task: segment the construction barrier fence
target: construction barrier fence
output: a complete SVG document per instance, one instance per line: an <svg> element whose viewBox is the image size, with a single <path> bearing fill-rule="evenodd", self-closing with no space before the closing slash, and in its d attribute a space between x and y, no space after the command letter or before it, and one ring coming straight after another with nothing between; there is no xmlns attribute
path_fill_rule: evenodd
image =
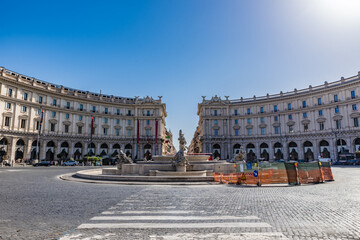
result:
<svg viewBox="0 0 360 240"><path fill-rule="evenodd" d="M239 184L256 185L260 186L264 184L287 184L294 185L314 183L321 183L325 181L333 181L334 179L331 169L331 163L327 162L276 162L272 163L268 162L262 162L258 163L245 163L233 164L237 172L226 174L219 172L213 173L214 181L216 182L228 184Z"/></svg>

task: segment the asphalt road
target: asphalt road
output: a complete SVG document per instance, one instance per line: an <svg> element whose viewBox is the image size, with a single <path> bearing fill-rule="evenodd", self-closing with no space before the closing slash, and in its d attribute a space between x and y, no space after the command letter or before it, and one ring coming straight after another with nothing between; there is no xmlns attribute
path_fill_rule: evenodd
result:
<svg viewBox="0 0 360 240"><path fill-rule="evenodd" d="M360 167L333 167L335 182L320 184L289 187L239 187L227 185L203 186L145 186L79 183L60 180L59 175L84 169L84 167L48 167L0 168L0 239L59 239L63 240L76 239L240 239L360 239Z"/></svg>

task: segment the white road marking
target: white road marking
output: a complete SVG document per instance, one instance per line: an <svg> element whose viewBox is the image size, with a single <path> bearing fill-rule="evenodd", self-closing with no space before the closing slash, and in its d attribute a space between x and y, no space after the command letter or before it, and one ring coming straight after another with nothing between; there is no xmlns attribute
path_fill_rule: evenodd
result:
<svg viewBox="0 0 360 240"><path fill-rule="evenodd" d="M124 228L135 229L152 229L157 228L176 229L191 228L189 229L198 228L260 228L271 228L272 226L267 223L263 222L217 222L213 223L103 223L81 224L77 229L120 229Z"/></svg>
<svg viewBox="0 0 360 240"><path fill-rule="evenodd" d="M209 239L230 240L250 240L248 239L257 240L271 240L275 239L282 240L287 240L288 238L281 233L277 232L265 232L261 233L247 232L244 232L240 233L211 233L207 234L189 233L165 234L167 235L150 235L150 240L162 239L171 240L195 239Z"/></svg>
<svg viewBox="0 0 360 240"><path fill-rule="evenodd" d="M194 212L198 213L205 212L203 211L158 211L154 210L156 211L105 211L101 213L105 215L122 214L185 214L194 213Z"/></svg>
<svg viewBox="0 0 360 240"><path fill-rule="evenodd" d="M221 216L222 215L216 216L184 216L164 215L156 216L158 215L148 216L137 216L129 215L127 216L97 216L90 219L91 220L98 220L102 221L107 220L176 220L228 220L258 220L259 218L255 216Z"/></svg>

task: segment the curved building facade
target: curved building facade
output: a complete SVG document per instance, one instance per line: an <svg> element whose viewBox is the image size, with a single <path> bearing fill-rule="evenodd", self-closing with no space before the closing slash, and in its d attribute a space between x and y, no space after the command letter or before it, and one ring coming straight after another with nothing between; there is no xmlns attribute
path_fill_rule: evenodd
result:
<svg viewBox="0 0 360 240"><path fill-rule="evenodd" d="M145 154L162 155L170 148L164 144L167 133L165 126L166 106L162 101L160 96L157 100L151 97L139 98L132 98L113 96L73 89L35 79L0 67L0 111L1 115L0 122L0 157L11 162L35 159L37 151L40 159L53 160L58 160L59 155L79 159L88 154L93 155L116 155L120 150L134 158L143 158ZM38 137L40 122L41 128L39 142ZM93 134L90 133L93 127Z"/></svg>
<svg viewBox="0 0 360 240"><path fill-rule="evenodd" d="M210 99L203 98L202 102L198 104L199 125L193 138L190 151L197 152L206 152L218 155L223 159L231 159L242 147L246 154L247 161L257 158L262 158L266 160L298 160L302 159L307 160L317 159L320 157L336 159L340 151L347 150L351 153L355 153L360 150L360 129L359 124L360 114L359 110L360 104L360 73L355 76L330 83L326 82L323 85L300 90L294 89L295 91L259 97L235 99L231 100L226 95L224 100L216 95Z"/></svg>

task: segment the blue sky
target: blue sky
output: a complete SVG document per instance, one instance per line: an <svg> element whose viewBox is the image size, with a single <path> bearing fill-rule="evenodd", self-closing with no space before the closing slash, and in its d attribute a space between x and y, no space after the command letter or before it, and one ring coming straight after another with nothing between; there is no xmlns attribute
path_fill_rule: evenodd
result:
<svg viewBox="0 0 360 240"><path fill-rule="evenodd" d="M131 0L123 1L7 1L2 3L0 42L0 65L13 70L39 79L73 88L127 97L162 96L167 105L167 128L172 130L176 140L179 128L182 128L189 144L198 123L197 104L202 100L201 96L227 95L231 98L249 97L289 91L340 79L341 76L347 77L355 75L360 71L360 1L356 0L247 0L228 1L208 0L164 0L142 1Z"/></svg>

